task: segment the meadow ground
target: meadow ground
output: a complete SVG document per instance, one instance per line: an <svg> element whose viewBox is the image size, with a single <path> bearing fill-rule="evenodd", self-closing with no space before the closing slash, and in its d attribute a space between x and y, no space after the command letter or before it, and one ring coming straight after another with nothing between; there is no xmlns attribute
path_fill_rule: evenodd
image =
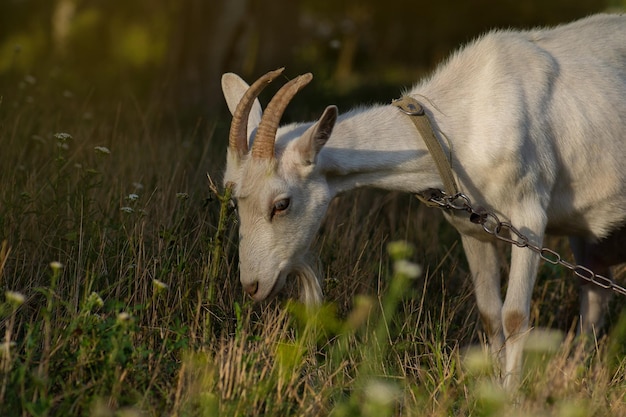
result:
<svg viewBox="0 0 626 417"><path fill-rule="evenodd" d="M26 77L0 103L0 415L5 416L289 416L626 416L626 321L623 299L615 299L608 319L607 334L585 349L570 336L577 312L577 285L571 275L556 267L542 265L532 308L533 333L528 346L522 386L516 394L507 394L498 386L485 346L458 237L437 210L421 207L411 196L362 190L339 198L332 205L315 245L325 273L323 286L328 303L312 314L285 297L258 306L247 301L238 282L236 218L219 186L229 120L199 120L197 124L178 125L157 105L148 107L125 95L107 103L58 91ZM418 277L396 265L399 258L422 266ZM388 251L389 242L409 241L409 248ZM550 246L568 254L564 240L550 239ZM206 173L219 185L212 191ZM501 252L506 265L507 250Z"/></svg>

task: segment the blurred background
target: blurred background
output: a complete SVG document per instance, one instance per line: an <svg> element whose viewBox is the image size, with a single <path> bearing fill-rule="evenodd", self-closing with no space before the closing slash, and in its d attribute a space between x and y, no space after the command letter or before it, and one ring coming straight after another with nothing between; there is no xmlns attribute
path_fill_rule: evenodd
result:
<svg viewBox="0 0 626 417"><path fill-rule="evenodd" d="M119 99L120 95L131 95L134 100L166 106L170 114L182 120L194 120L199 116L215 121L224 109L219 80L222 72L233 71L250 80L271 69L286 65L288 78L310 70L316 78L308 97L315 101L325 100L350 105L362 101L386 101L398 94L402 86L409 86L430 70L453 50L491 28L527 28L564 22L597 12L624 8L626 0L441 0L434 2L399 0L390 3L372 0L1 0L0 5L0 94L12 104L12 85L45 83L47 93L98 100ZM29 92L31 101L38 99Z"/></svg>

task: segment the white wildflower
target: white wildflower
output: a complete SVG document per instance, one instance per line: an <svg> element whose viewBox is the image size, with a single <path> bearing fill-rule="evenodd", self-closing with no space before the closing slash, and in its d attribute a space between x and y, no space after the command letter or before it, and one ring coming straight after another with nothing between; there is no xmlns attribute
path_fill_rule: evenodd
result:
<svg viewBox="0 0 626 417"><path fill-rule="evenodd" d="M130 314L126 312L120 312L117 316L117 322L120 323L125 323L129 322L132 318Z"/></svg>
<svg viewBox="0 0 626 417"><path fill-rule="evenodd" d="M63 269L63 264L57 261L54 261L49 264L49 265L54 272L61 271L59 270Z"/></svg>
<svg viewBox="0 0 626 417"><path fill-rule="evenodd" d="M72 136L69 134L64 132L54 133L54 138L61 142L65 142L72 139Z"/></svg>
<svg viewBox="0 0 626 417"><path fill-rule="evenodd" d="M88 300L88 304L92 305L99 308L104 306L104 302L103 300L98 293L94 292L93 292L89 295Z"/></svg>
<svg viewBox="0 0 626 417"><path fill-rule="evenodd" d="M422 267L415 263L408 261L404 259L401 259L394 262L394 269L396 273L404 275L410 278L415 278L419 277L422 273Z"/></svg>
<svg viewBox="0 0 626 417"><path fill-rule="evenodd" d="M25 302L25 296L21 293L13 291L6 291L5 293L6 301L13 305L14 307L18 307L19 306Z"/></svg>
<svg viewBox="0 0 626 417"><path fill-rule="evenodd" d="M153 285L154 288L157 293L168 289L168 285L161 281L157 279L153 279L152 281Z"/></svg>
<svg viewBox="0 0 626 417"><path fill-rule="evenodd" d="M132 207L124 206L125 207L121 207L120 209L122 212L130 214L134 212L134 209Z"/></svg>
<svg viewBox="0 0 626 417"><path fill-rule="evenodd" d="M130 193L129 195L124 198L129 201L134 201L138 200L139 196L138 194L134 193Z"/></svg>
<svg viewBox="0 0 626 417"><path fill-rule="evenodd" d="M111 153L111 152L107 147L103 146L96 146L94 148L97 153L105 155L110 155Z"/></svg>
<svg viewBox="0 0 626 417"><path fill-rule="evenodd" d="M379 380L373 380L368 382L365 388L366 401L372 405L387 407L391 406L398 398L400 394L400 391L396 385L390 382Z"/></svg>

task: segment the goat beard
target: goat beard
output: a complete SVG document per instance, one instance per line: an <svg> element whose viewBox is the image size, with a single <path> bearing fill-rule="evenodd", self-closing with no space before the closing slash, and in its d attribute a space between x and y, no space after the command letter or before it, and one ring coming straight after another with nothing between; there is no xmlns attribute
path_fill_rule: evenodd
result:
<svg viewBox="0 0 626 417"><path fill-rule="evenodd" d="M295 281L297 285L299 293L299 300L308 307L312 307L320 305L323 300L323 294L321 286L322 279L319 266L319 262L315 262L313 258L309 256L304 256L293 265L289 275L296 278Z"/></svg>

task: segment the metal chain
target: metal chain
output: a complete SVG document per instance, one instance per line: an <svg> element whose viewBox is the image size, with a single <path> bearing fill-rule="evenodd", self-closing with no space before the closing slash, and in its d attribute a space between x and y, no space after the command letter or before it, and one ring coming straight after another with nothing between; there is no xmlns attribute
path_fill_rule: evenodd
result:
<svg viewBox="0 0 626 417"><path fill-rule="evenodd" d="M551 249L534 245L529 239L510 223L501 221L495 213L482 209L474 209L470 199L463 192L448 196L442 190L433 190L427 199L432 204L441 208L469 212L471 222L481 225L484 231L498 239L512 245L522 248L527 248L536 253L545 261L553 265L560 265L570 270L581 279L605 289L610 289L617 293L626 296L626 288L619 285L611 279L595 273L586 267L565 261L560 254Z"/></svg>

